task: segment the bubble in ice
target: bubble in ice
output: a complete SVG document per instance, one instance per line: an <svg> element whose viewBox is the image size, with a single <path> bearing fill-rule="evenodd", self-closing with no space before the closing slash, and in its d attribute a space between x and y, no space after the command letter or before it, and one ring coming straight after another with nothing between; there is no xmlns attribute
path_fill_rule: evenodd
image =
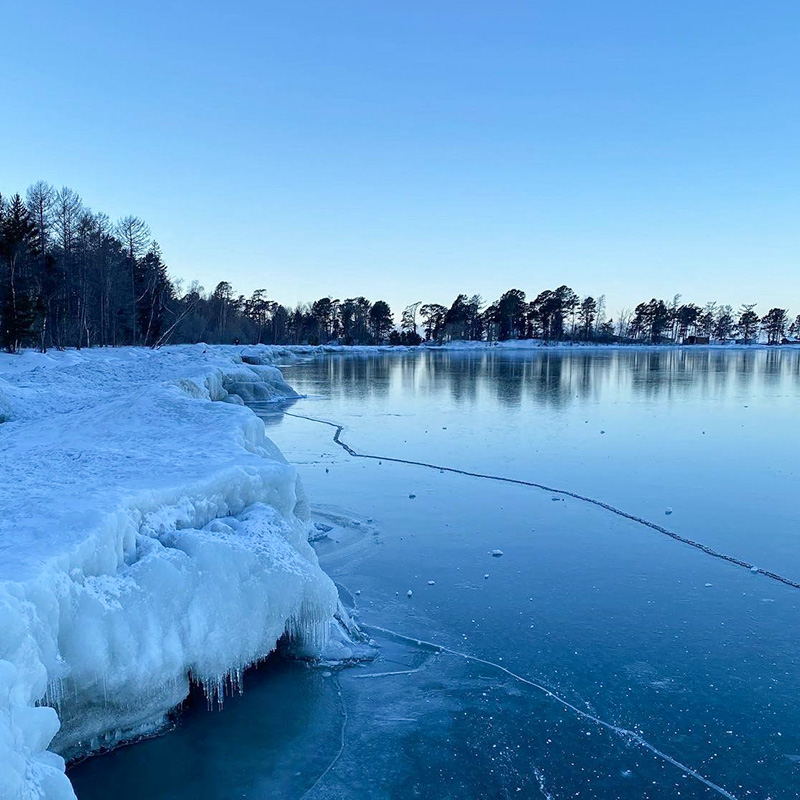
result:
<svg viewBox="0 0 800 800"><path fill-rule="evenodd" d="M429 580L428 583L429 586L431 586L435 585L435 581L433 580Z"/></svg>
<svg viewBox="0 0 800 800"><path fill-rule="evenodd" d="M664 512L666 516L667 515L671 515L673 513L673 509L671 507L667 507Z"/></svg>
<svg viewBox="0 0 800 800"><path fill-rule="evenodd" d="M499 549L495 549L491 551L491 556L496 557L500 557L504 555L503 551Z"/></svg>

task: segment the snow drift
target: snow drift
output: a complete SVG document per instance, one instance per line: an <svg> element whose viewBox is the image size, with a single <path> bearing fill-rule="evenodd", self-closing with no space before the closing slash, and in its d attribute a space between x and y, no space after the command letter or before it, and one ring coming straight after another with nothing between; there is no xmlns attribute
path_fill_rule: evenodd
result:
<svg viewBox="0 0 800 800"><path fill-rule="evenodd" d="M268 348L249 348L245 365L237 348L188 346L152 352L134 349L0 356L0 464L3 476L0 530L0 799L74 798L62 758L112 745L158 728L188 693L190 680L201 683L213 699L235 684L242 669L270 653L285 634L310 652L320 652L334 631L337 595L308 542L308 507L296 473L265 435L263 423L242 402L296 396L272 362L281 352Z"/></svg>

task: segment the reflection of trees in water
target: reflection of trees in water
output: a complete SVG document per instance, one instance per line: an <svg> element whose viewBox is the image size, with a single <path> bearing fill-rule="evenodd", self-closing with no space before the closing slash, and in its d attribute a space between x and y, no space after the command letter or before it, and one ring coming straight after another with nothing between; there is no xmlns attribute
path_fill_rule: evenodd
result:
<svg viewBox="0 0 800 800"><path fill-rule="evenodd" d="M664 397L685 397L689 395L700 397L717 396L725 393L732 378L740 391L748 391L759 383L772 384L793 373L797 375L800 352L776 349L768 350L734 350L677 349L671 350L634 352L618 351L622 377L629 372L632 392L649 398Z"/></svg>
<svg viewBox="0 0 800 800"><path fill-rule="evenodd" d="M733 367L735 371L736 385L741 391L745 391L749 389L753 381L754 369L754 360L752 352L744 351L737 352Z"/></svg>
<svg viewBox="0 0 800 800"><path fill-rule="evenodd" d="M674 386L675 371L681 370L685 377L686 365L681 368L674 358L674 352L651 351L631 352L617 353L617 359L620 363L619 375L623 378L628 374L630 381L630 385L633 393L639 396L654 398L672 394Z"/></svg>
<svg viewBox="0 0 800 800"><path fill-rule="evenodd" d="M582 399L587 399L592 396L593 374L595 367L590 356L586 355L582 355L577 359L578 363L577 395ZM606 370L608 367L608 362L606 361Z"/></svg>
<svg viewBox="0 0 800 800"><path fill-rule="evenodd" d="M780 379L782 375L784 361L782 357L782 351L775 349L771 349L766 352L766 356L764 366L764 374L767 381L771 384L777 383Z"/></svg>
<svg viewBox="0 0 800 800"><path fill-rule="evenodd" d="M554 352L519 355L493 352L464 353L440 351L424 354L426 380L418 382L418 391L431 396L447 392L457 404L474 403L482 393L491 397L502 405L516 407L526 400L552 407L565 407L575 395L585 397L593 393L593 374L601 360L589 353L576 356ZM607 369L608 359L602 359Z"/></svg>
<svg viewBox="0 0 800 800"><path fill-rule="evenodd" d="M529 388L529 396L538 404L553 407L562 407L568 405L573 394L571 387L572 372L565 368L565 363L569 361L560 354L545 354L535 366L536 368L531 377Z"/></svg>
<svg viewBox="0 0 800 800"><path fill-rule="evenodd" d="M443 381L447 391L457 404L474 404L481 390L482 382L486 369L486 359L484 354L470 354L464 358L452 353L444 353L440 355L435 353L429 353L426 361L427 371L430 376L431 389L432 393L436 393L438 383Z"/></svg>
<svg viewBox="0 0 800 800"><path fill-rule="evenodd" d="M493 370L497 378L494 384L494 394L498 401L504 406L516 407L520 405L526 384L538 385L548 380L546 370L540 369L536 372L535 367L542 364L541 360L533 363L515 359L507 362L501 366L495 361L493 365Z"/></svg>
<svg viewBox="0 0 800 800"><path fill-rule="evenodd" d="M421 359L411 357L403 356L399 358L399 379L402 386L415 385L417 382L417 376L420 371L425 369Z"/></svg>
<svg viewBox="0 0 800 800"><path fill-rule="evenodd" d="M741 375L747 375L752 373L753 369L753 360L752 353L745 350L736 352L737 357L735 362L737 373Z"/></svg>
<svg viewBox="0 0 800 800"><path fill-rule="evenodd" d="M384 398L389 394L391 373L393 368L393 357L385 355L334 355L325 359L326 377L331 388L344 397L370 396Z"/></svg>
<svg viewBox="0 0 800 800"><path fill-rule="evenodd" d="M502 406L517 407L526 402L549 408L566 408L577 401L598 400L605 391L617 396L627 392L651 400L720 397L732 389L745 392L759 384L772 385L783 380L800 381L800 351L781 349L718 350L681 348L656 350L630 348L522 353L488 351L466 352L429 350L405 354L331 355L321 362L318 377L334 392L345 398L372 397L385 400L391 392L410 392L440 403L446 395L457 405L476 405L482 397L492 398Z"/></svg>

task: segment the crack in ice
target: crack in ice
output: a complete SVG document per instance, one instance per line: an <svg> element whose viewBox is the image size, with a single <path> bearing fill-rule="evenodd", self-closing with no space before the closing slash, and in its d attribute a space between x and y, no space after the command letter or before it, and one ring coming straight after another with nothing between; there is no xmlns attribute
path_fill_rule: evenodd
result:
<svg viewBox="0 0 800 800"><path fill-rule="evenodd" d="M596 506L616 515L644 526L698 550L709 556L720 559L796 589L800 589L800 583L775 572L759 568L755 565L737 557L718 551L702 543L684 536L655 523L632 514L602 501L570 491L531 481L481 473L424 462L393 457L359 453L340 438L345 426L340 424L317 418L284 411L285 415L329 426L335 429L333 441L353 457L410 465L477 478L531 487L551 493L569 497Z"/></svg>
<svg viewBox="0 0 800 800"><path fill-rule="evenodd" d="M461 652L436 643L409 636L380 626L361 624L364 631L377 631L394 637L419 647L431 649L439 653L445 653L494 668L506 674L515 680L536 689L582 718L588 720L630 742L638 745L649 751L662 760L666 761L728 800L737 800L736 796L690 767L657 748L635 731L618 726L606 721L595 715L581 709L543 685L517 674L500 664Z"/></svg>
<svg viewBox="0 0 800 800"><path fill-rule="evenodd" d="M340 681L337 676L335 680L337 688L337 692L341 706L342 718L342 724L340 734L340 745L337 752L332 760L325 769L318 777L310 788L301 796L300 800L304 800L311 795L335 766L341 757L346 745L346 729L348 721L348 713Z"/></svg>
<svg viewBox="0 0 800 800"><path fill-rule="evenodd" d="M604 502L566 490L530 481L480 473L413 460L359 453L340 438L345 426L330 421L284 411L286 415L335 428L333 441L352 457L384 461L422 467L472 477L530 487L565 496L596 506L619 516L647 527L680 542L695 548L708 555L753 571L757 570L754 565L688 538L657 524L631 514ZM437 644L413 637L376 625L361 625L364 631L378 631L419 647L455 656L496 669L515 680L535 689L577 715L615 734L625 741L642 747L663 761L667 762L728 800L737 800L736 796L687 765L659 749L635 731L618 726L580 708L543 685L515 673L502 665ZM789 586L800 589L800 584L779 574L758 568L760 574ZM342 750L303 798L312 791L338 760ZM363 675L354 677L379 677L379 675ZM406 674L410 671L380 674ZM544 790L540 781L540 789Z"/></svg>
<svg viewBox="0 0 800 800"><path fill-rule="evenodd" d="M386 677L413 674L419 672L424 668L419 667L414 669L395 671L390 671L377 673L357 674L350 676L355 679L365 679Z"/></svg>

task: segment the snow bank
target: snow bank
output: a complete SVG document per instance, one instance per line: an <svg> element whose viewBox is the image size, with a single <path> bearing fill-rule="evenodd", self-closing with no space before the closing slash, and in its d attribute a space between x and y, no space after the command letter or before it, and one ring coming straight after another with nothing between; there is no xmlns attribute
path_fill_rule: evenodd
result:
<svg viewBox="0 0 800 800"><path fill-rule="evenodd" d="M4 422L11 418L12 414L11 409L11 400L8 394L8 384L0 378L0 423Z"/></svg>
<svg viewBox="0 0 800 800"><path fill-rule="evenodd" d="M270 653L285 634L306 650L318 652L329 638L337 605L336 588L320 569L308 541L308 506L295 472L265 435L262 421L232 398L272 400L295 396L273 364L287 355L277 348L248 348L248 364L242 364L241 348L197 346L167 348L157 352L134 349L0 356L0 470L3 476L0 528L0 799L74 798L61 758L114 744L158 728L188 693L190 678L202 684L212 699L235 687L242 669Z"/></svg>

